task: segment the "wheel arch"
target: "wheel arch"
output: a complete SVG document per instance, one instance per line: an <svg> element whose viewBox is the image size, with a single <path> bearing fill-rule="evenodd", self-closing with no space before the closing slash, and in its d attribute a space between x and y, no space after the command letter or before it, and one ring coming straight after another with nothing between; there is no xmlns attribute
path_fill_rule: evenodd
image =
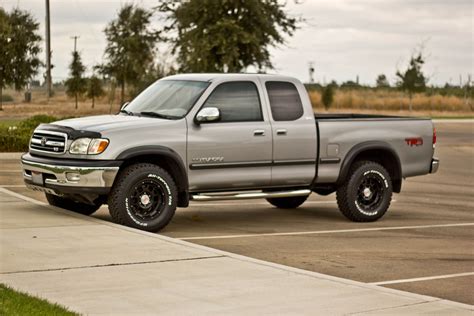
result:
<svg viewBox="0 0 474 316"><path fill-rule="evenodd" d="M337 182L338 186L342 184L347 178L351 166L354 163L361 160L367 160L379 163L389 172L392 182L393 192L399 193L401 191L402 177L402 172L400 159L397 153L388 143L379 141L370 141L361 143L353 147L346 155L342 163L339 176Z"/></svg>
<svg viewBox="0 0 474 316"><path fill-rule="evenodd" d="M174 180L178 189L178 207L187 207L189 204L189 187L188 178L185 166L179 154L167 147L161 146L142 146L134 148L128 149L122 152L116 159L123 161L120 170L132 164L145 162L155 164L161 167L170 173Z"/></svg>

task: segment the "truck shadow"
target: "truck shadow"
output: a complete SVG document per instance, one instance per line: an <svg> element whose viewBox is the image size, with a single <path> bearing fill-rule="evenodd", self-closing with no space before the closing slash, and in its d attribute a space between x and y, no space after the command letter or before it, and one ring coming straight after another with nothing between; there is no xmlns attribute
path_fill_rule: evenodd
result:
<svg viewBox="0 0 474 316"><path fill-rule="evenodd" d="M212 230L216 228L241 229L245 227L262 228L273 230L283 226L295 228L299 226L307 226L313 223L343 223L347 221L339 212L336 205L313 205L303 206L296 209L280 209L270 206L264 206L256 205L255 207L246 205L244 206L236 204L227 206L205 206L193 205L188 208L178 208L174 217L171 222L162 232L177 232L188 227L198 227L205 230L207 229ZM106 205L93 215L95 218L107 221L112 221Z"/></svg>

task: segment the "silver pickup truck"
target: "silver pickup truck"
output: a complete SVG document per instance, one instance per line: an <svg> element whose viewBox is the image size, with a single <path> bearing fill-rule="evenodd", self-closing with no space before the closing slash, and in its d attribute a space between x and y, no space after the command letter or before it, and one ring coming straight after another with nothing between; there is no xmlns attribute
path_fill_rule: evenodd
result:
<svg viewBox="0 0 474 316"><path fill-rule="evenodd" d="M350 114L315 114L304 86L294 78L276 75L254 74L187 74L167 77L154 83L116 114L64 120L49 124L41 124L32 135L29 152L22 156L24 179L29 188L45 192L49 204L89 216L103 204L107 204L112 218L118 223L149 231L158 231L169 223L178 207L187 207L190 201L206 201L263 198L278 208L295 208L303 204L312 191L323 196L335 192L340 211L350 220L361 222L374 221L382 217L389 207L393 192L400 193L403 178L437 172L439 161L433 157L437 137L430 119Z"/></svg>

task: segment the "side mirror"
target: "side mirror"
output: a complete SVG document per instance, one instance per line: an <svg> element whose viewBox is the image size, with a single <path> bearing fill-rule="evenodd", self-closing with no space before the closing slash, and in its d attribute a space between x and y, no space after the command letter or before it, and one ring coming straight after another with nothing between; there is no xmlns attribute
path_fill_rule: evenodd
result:
<svg viewBox="0 0 474 316"><path fill-rule="evenodd" d="M218 108L214 107L208 107L200 110L197 115L195 119L195 121L197 124L209 122L215 122L219 120L220 120L220 112Z"/></svg>
<svg viewBox="0 0 474 316"><path fill-rule="evenodd" d="M131 102L126 102L121 106L120 110L124 110L129 104Z"/></svg>

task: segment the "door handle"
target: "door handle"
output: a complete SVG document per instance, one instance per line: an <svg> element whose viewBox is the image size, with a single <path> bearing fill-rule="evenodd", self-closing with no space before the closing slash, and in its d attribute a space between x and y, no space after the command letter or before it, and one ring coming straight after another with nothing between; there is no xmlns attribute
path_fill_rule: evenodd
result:
<svg viewBox="0 0 474 316"><path fill-rule="evenodd" d="M255 130L254 132L254 136L264 136L265 134L265 130Z"/></svg>
<svg viewBox="0 0 474 316"><path fill-rule="evenodd" d="M287 130L285 129L277 129L276 134L279 135L285 135L287 134Z"/></svg>

